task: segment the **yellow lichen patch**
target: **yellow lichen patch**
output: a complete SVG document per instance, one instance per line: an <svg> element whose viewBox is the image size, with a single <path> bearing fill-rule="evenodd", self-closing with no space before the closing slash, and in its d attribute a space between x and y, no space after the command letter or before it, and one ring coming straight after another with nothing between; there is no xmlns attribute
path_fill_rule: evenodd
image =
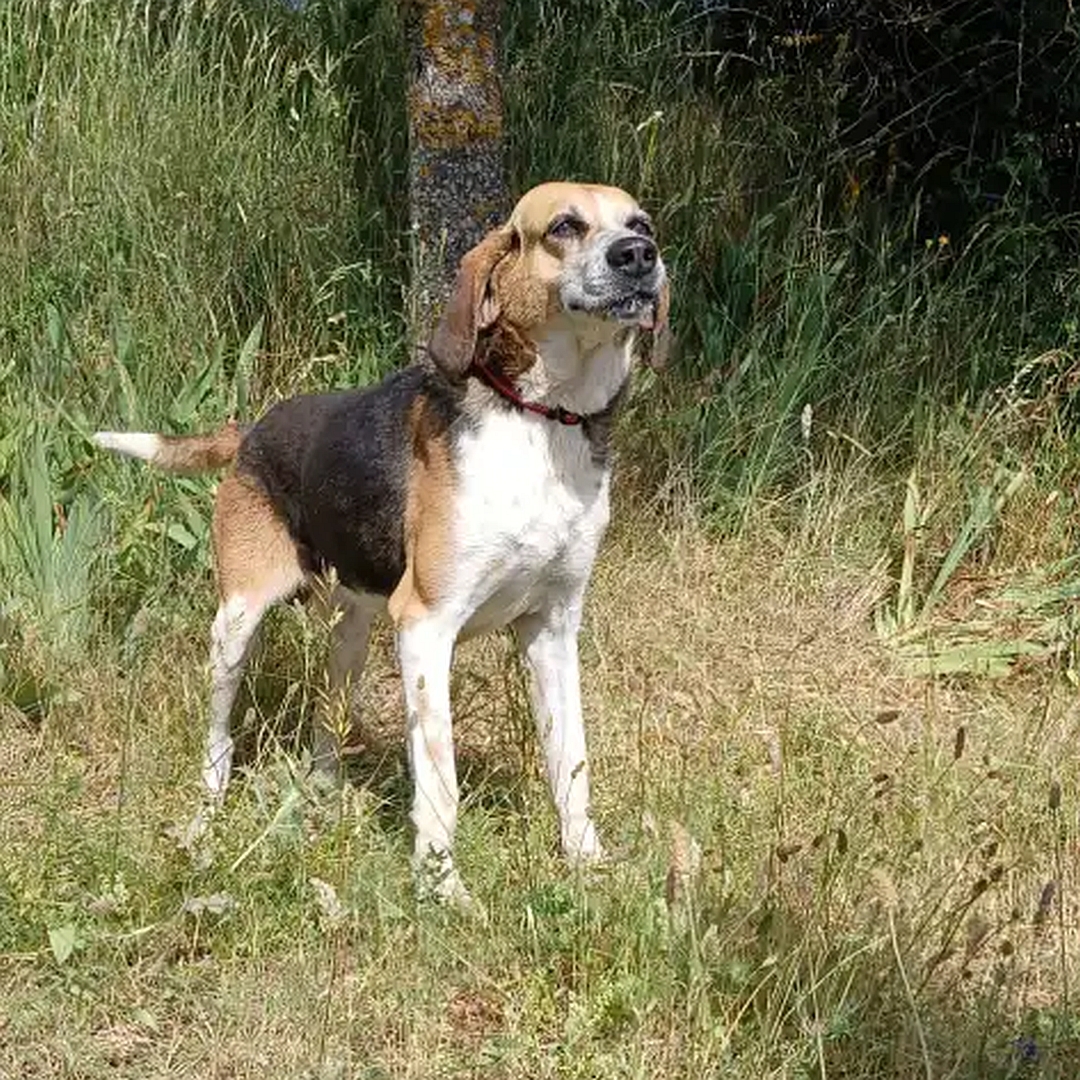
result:
<svg viewBox="0 0 1080 1080"><path fill-rule="evenodd" d="M430 149L441 150L461 148L477 141L498 138L502 132L501 116L496 112L481 113L467 108L445 109L418 102L410 102L413 134L418 143Z"/></svg>
<svg viewBox="0 0 1080 1080"><path fill-rule="evenodd" d="M476 24L476 4L468 1L454 3L437 0L423 5L420 22L421 70L410 91L408 105L411 129L416 143L430 150L458 148L479 140L497 139L502 133L502 108L495 67L495 45L491 36L478 30Z"/></svg>

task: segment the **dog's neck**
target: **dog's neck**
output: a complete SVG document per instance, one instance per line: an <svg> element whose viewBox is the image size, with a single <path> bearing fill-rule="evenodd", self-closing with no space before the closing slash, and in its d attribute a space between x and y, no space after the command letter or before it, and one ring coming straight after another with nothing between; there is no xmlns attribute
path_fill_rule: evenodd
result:
<svg viewBox="0 0 1080 1080"><path fill-rule="evenodd" d="M512 382L520 395L527 400L553 407L559 407L585 417L608 412L620 396L629 376L632 362L633 332L630 328L614 327L610 322L567 317L555 320L547 325L542 336L532 338L508 325L496 324L485 336L477 352L476 361L490 366Z"/></svg>

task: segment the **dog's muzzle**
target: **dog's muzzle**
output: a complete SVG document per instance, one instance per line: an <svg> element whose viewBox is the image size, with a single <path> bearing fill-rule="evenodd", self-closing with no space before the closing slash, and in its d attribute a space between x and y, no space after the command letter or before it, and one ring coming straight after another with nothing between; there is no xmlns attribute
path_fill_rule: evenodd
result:
<svg viewBox="0 0 1080 1080"><path fill-rule="evenodd" d="M566 310L583 312L613 320L623 325L651 329L656 325L661 291L667 277L656 245L652 239L638 234L623 232L601 249L595 250L591 257L573 267L561 286L561 299Z"/></svg>
<svg viewBox="0 0 1080 1080"><path fill-rule="evenodd" d="M658 271L658 248L650 238L638 235L617 238L607 248L605 258L615 280L628 286L627 290L610 303L608 313L620 322L631 323L649 330L655 323L661 277Z"/></svg>

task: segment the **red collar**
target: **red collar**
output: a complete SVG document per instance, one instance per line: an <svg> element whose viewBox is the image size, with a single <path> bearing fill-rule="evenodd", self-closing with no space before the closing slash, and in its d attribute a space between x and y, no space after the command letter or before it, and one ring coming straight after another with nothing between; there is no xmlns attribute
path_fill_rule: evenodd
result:
<svg viewBox="0 0 1080 1080"><path fill-rule="evenodd" d="M568 426L577 426L583 422L584 416L569 411L560 406L550 406L526 400L520 396L510 381L500 373L494 371L481 362L474 360L469 370L479 378L498 394L521 410L532 412Z"/></svg>

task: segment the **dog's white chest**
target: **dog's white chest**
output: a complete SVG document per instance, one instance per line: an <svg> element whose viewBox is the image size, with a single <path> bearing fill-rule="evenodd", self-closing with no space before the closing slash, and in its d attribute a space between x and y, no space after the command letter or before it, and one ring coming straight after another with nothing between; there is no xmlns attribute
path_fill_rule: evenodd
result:
<svg viewBox="0 0 1080 1080"><path fill-rule="evenodd" d="M457 463L458 483L451 593L466 600L462 615L464 632L470 635L505 625L518 616L579 595L589 575L609 514L609 477L607 469L594 463L589 444L581 428L570 428L513 412L485 416L478 429L461 438Z"/></svg>

